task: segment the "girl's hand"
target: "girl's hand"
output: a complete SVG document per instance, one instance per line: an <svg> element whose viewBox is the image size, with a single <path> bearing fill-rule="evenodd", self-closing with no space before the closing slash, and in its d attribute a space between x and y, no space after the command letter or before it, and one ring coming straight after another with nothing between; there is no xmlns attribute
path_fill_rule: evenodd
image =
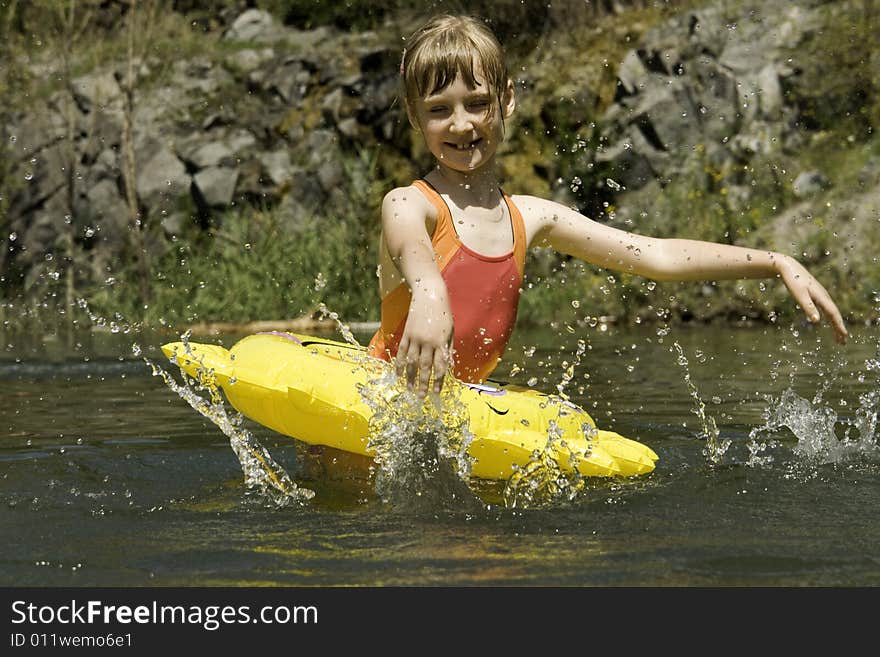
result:
<svg viewBox="0 0 880 657"><path fill-rule="evenodd" d="M836 305L827 291L804 267L793 258L786 256L778 256L776 260L776 268L789 291L805 312L809 321L814 324L820 321L820 309L825 313L835 332L836 341L841 344L845 344L848 333L845 327L843 319Z"/></svg>
<svg viewBox="0 0 880 657"><path fill-rule="evenodd" d="M399 346L396 359L396 371L398 376L405 376L410 389L415 389L418 397L425 398L433 377L433 392L438 393L442 390L443 381L452 363L452 346L453 326L451 314L448 304L442 301L446 297L434 295L419 295L413 297L404 331Z"/></svg>

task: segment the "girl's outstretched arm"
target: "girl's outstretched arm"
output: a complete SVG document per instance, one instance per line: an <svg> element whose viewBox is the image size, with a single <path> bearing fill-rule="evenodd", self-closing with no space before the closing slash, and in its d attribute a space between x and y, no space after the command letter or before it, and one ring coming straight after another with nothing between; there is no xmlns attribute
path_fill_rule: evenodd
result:
<svg viewBox="0 0 880 657"><path fill-rule="evenodd" d="M696 240L653 238L623 231L591 220L559 203L533 197L522 197L516 201L532 226L532 244L552 247L559 251L599 266L663 281L713 280L780 277L812 323L820 321L820 309L827 317L840 344L844 343L848 334L840 312L826 289L796 259L776 252Z"/></svg>
<svg viewBox="0 0 880 657"><path fill-rule="evenodd" d="M395 361L398 376L405 375L410 388L415 388L420 398L426 395L433 374L433 392L440 392L445 375L451 363L451 342L453 334L452 315L446 285L440 273L426 225L428 202L419 191L411 187L393 189L384 197L382 209L382 238L392 262L411 291L412 299Z"/></svg>

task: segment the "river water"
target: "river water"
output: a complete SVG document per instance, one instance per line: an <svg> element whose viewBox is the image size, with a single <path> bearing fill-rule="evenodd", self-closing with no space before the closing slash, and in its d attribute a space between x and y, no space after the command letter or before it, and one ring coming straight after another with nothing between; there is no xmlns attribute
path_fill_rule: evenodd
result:
<svg viewBox="0 0 880 657"><path fill-rule="evenodd" d="M510 506L497 486L471 482L472 500L425 495L423 504L397 504L376 493L371 480L323 471L303 446L245 420L241 425L310 498L282 506L247 483L228 436L184 401L149 365L149 361L178 376L157 348L178 336L118 332L72 337L5 335L0 368L0 518L4 547L0 559L2 586L512 586L872 586L880 584L880 454L874 422L880 391L877 327L853 327L849 345L835 346L827 329L802 326L749 328L688 327L627 329L597 326L574 329L519 330L498 373L499 377L552 392L559 383L601 426L648 444L660 457L655 472L631 481L590 481L575 497ZM232 344L238 335L199 340Z"/></svg>

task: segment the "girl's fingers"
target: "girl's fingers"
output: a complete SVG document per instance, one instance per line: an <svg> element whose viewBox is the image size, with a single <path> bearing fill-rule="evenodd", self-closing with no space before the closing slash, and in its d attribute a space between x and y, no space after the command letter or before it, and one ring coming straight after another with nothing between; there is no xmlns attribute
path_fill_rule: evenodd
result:
<svg viewBox="0 0 880 657"><path fill-rule="evenodd" d="M443 381L446 374L448 358L446 349L439 349L434 352L433 372L434 370L434 392L439 393L442 389Z"/></svg>
<svg viewBox="0 0 880 657"><path fill-rule="evenodd" d="M408 385L411 389L414 387L419 365L419 350L417 346L411 345L407 353L406 366L406 377Z"/></svg>
<svg viewBox="0 0 880 657"><path fill-rule="evenodd" d="M820 306L828 318L835 332L835 336L838 343L845 344L848 333L846 329L844 321L837 307L824 287L820 287L815 291L816 297L816 301Z"/></svg>
<svg viewBox="0 0 880 657"><path fill-rule="evenodd" d="M432 365L434 361L434 354L436 351L425 345L422 349L418 359L419 372L417 393L421 398L427 394L432 369Z"/></svg>
<svg viewBox="0 0 880 657"><path fill-rule="evenodd" d="M404 335L399 343L397 355L395 359L395 372L398 377L404 376L407 352L409 348L409 339Z"/></svg>

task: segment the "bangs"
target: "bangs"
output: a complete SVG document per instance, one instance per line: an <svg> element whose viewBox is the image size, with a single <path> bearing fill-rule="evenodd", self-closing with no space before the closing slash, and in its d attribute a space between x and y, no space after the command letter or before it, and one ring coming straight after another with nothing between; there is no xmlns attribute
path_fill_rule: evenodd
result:
<svg viewBox="0 0 880 657"><path fill-rule="evenodd" d="M444 17L427 26L410 40L410 47L405 51L403 61L403 81L406 101L410 103L440 92L455 81L459 74L470 89L479 87L475 71L479 69L490 94L498 101L503 97L507 79L507 71L502 50L497 41L484 25L473 19Z"/></svg>
<svg viewBox="0 0 880 657"><path fill-rule="evenodd" d="M474 60L471 53L462 51L447 52L437 53L435 57L419 57L419 61L413 62L413 72L416 84L417 98L423 98L438 93L454 82L460 74L465 82L471 89L479 86L474 71ZM488 78L488 73L484 73L488 86L493 87L492 82Z"/></svg>

